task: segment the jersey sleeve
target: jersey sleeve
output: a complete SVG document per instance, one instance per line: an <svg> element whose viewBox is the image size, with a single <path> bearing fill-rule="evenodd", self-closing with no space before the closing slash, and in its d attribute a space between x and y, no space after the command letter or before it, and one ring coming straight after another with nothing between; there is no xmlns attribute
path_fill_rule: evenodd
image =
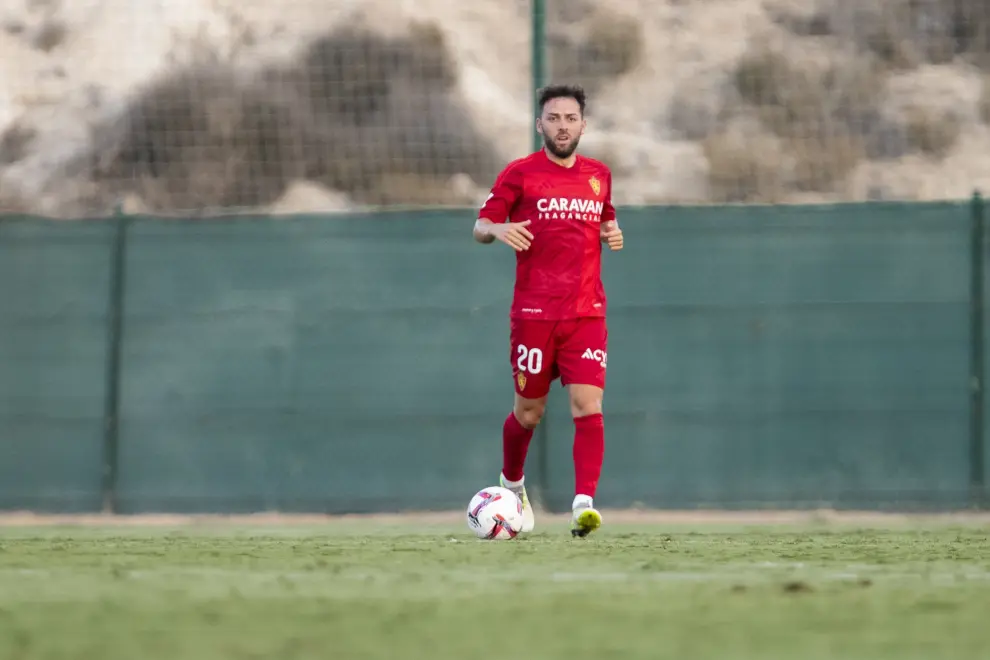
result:
<svg viewBox="0 0 990 660"><path fill-rule="evenodd" d="M606 173L607 192L603 206L601 221L603 223L611 222L616 220L616 212L612 200L613 194L611 170Z"/></svg>
<svg viewBox="0 0 990 660"><path fill-rule="evenodd" d="M500 224L505 222L522 195L522 176L518 167L513 165L507 168L500 173L485 202L478 213L479 218L487 219L496 224Z"/></svg>

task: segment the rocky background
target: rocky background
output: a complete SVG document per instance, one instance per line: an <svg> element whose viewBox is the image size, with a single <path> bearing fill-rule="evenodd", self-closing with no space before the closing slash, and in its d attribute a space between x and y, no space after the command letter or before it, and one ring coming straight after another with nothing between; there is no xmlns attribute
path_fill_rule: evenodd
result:
<svg viewBox="0 0 990 660"><path fill-rule="evenodd" d="M282 0L9 0L0 7L0 210L70 218L104 214L121 205L125 210L185 214L248 209L272 213L339 210L385 206L470 205L481 201L501 165L531 149L529 0ZM582 148L612 165L619 204L955 199L990 187L990 1L975 0L547 0L551 79L584 83L590 93L589 130Z"/></svg>

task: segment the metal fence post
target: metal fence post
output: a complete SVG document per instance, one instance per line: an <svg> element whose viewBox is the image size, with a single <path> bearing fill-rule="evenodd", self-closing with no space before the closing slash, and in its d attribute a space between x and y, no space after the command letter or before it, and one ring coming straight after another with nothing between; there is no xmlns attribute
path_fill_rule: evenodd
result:
<svg viewBox="0 0 990 660"><path fill-rule="evenodd" d="M531 61L533 113L530 119L533 133L533 152L542 148L542 138L535 128L535 117L539 116L541 111L538 103L539 91L546 83L545 21L546 15L546 7L545 0L532 0L531 8L532 14ZM538 492L541 505L550 510L554 509L550 495L549 440L548 416L546 414L535 432L536 448L534 472L539 484Z"/></svg>
<svg viewBox="0 0 990 660"><path fill-rule="evenodd" d="M985 385L984 343L984 206L980 191L973 193L971 207L970 325L970 472L971 504L978 508L984 508L986 504L985 465L984 393Z"/></svg>
<svg viewBox="0 0 990 660"><path fill-rule="evenodd" d="M546 84L546 57L545 40L546 32L545 27L546 9L545 0L532 0L531 70L532 74L532 79L534 118L540 114L538 103L539 90ZM542 143L541 136L535 131L535 126L531 123L533 134L533 151L540 150Z"/></svg>
<svg viewBox="0 0 990 660"><path fill-rule="evenodd" d="M115 228L110 260L108 317L107 328L107 349L105 385L104 436L103 513L118 513L117 495L120 381L123 323L123 306L126 271L126 244L129 219L119 208L114 215Z"/></svg>

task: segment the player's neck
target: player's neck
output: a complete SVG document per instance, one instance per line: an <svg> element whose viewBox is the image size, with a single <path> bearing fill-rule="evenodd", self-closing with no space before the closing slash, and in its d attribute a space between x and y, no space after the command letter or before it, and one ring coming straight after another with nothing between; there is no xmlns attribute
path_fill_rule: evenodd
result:
<svg viewBox="0 0 990 660"><path fill-rule="evenodd" d="M554 163L568 169L575 165L577 158L577 154L573 153L566 158L561 158L553 154L545 146L543 150L549 160Z"/></svg>

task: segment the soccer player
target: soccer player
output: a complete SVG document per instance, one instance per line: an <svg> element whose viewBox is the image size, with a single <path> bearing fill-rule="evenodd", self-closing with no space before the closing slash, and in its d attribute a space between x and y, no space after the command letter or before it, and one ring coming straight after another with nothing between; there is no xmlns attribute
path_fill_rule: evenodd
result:
<svg viewBox="0 0 990 660"><path fill-rule="evenodd" d="M499 483L520 495L524 509L523 532L533 531L535 520L524 486L524 465L533 432L543 416L550 385L557 377L568 390L575 431L573 449L575 484L571 529L573 535L582 538L602 525L602 516L593 505L604 456L604 429L602 407L607 357L606 298L600 274L602 243L615 251L623 248L623 235L616 222L610 169L604 163L575 153L586 128L584 90L576 86L553 85L541 90L536 128L543 137L543 149L508 164L497 178L472 230L475 240L484 244L500 241L516 251L516 279L510 317L510 353L515 389L514 406L503 424L503 467Z"/></svg>

